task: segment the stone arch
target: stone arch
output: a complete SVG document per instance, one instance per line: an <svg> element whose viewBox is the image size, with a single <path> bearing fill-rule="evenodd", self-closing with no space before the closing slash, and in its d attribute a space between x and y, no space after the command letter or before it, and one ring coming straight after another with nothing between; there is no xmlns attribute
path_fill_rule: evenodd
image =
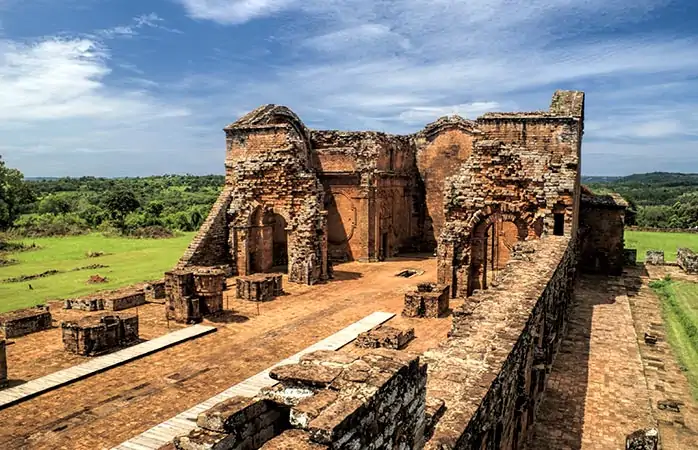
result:
<svg viewBox="0 0 698 450"><path fill-rule="evenodd" d="M490 211L490 214L481 219L478 224L473 227L470 236L470 270L468 276L468 296L476 289L487 289L498 272L505 267L511 256L515 242L526 240L529 234L529 225L518 213Z"/></svg>

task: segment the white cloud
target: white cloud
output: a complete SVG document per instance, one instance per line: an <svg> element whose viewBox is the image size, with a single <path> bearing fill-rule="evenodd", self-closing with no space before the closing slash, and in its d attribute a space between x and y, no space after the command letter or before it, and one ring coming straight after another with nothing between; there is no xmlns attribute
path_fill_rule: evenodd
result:
<svg viewBox="0 0 698 450"><path fill-rule="evenodd" d="M89 117L109 120L121 117L158 117L187 114L186 110L165 108L143 91L136 90L124 91L111 89L104 81L111 71L108 65L109 51L99 42L87 39L68 39L50 38L30 45L9 41L0 41L0 121L13 122Z"/></svg>
<svg viewBox="0 0 698 450"><path fill-rule="evenodd" d="M293 5L296 0L181 0L177 0L185 7L190 16L194 18L212 20L220 23L235 24L243 23L255 18L267 16L283 10Z"/></svg>

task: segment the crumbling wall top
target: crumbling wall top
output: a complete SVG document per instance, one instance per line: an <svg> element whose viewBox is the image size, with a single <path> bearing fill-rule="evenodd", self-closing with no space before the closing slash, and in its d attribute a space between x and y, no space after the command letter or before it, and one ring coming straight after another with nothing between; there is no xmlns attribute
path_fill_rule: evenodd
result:
<svg viewBox="0 0 698 450"><path fill-rule="evenodd" d="M435 121L426 125L424 129L415 134L415 136L423 136L428 138L436 134L445 129L459 129L467 133L475 135L483 134L478 128L477 122L462 117L458 115L442 116Z"/></svg>

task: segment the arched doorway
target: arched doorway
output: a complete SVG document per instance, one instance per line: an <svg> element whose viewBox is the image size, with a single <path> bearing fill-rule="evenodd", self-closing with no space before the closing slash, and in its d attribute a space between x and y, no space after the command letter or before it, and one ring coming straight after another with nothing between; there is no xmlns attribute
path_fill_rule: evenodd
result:
<svg viewBox="0 0 698 450"><path fill-rule="evenodd" d="M287 272L288 264L288 242L287 221L279 214L271 213L265 221L267 226L271 227L272 247L271 245L272 253L271 258L273 271L280 271Z"/></svg>
<svg viewBox="0 0 698 450"><path fill-rule="evenodd" d="M515 242L526 239L527 231L525 227L515 222L513 218L495 214L482 221L472 232L471 241L471 269L469 279L468 296L476 289L487 289L500 271L505 267L510 258Z"/></svg>

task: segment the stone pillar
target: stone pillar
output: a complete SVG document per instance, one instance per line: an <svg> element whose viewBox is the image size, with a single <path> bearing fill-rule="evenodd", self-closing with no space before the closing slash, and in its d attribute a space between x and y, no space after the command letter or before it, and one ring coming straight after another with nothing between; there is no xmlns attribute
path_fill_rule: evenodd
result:
<svg viewBox="0 0 698 450"><path fill-rule="evenodd" d="M0 340L0 389L6 387L8 384L8 375L6 355L6 345L5 340Z"/></svg>

